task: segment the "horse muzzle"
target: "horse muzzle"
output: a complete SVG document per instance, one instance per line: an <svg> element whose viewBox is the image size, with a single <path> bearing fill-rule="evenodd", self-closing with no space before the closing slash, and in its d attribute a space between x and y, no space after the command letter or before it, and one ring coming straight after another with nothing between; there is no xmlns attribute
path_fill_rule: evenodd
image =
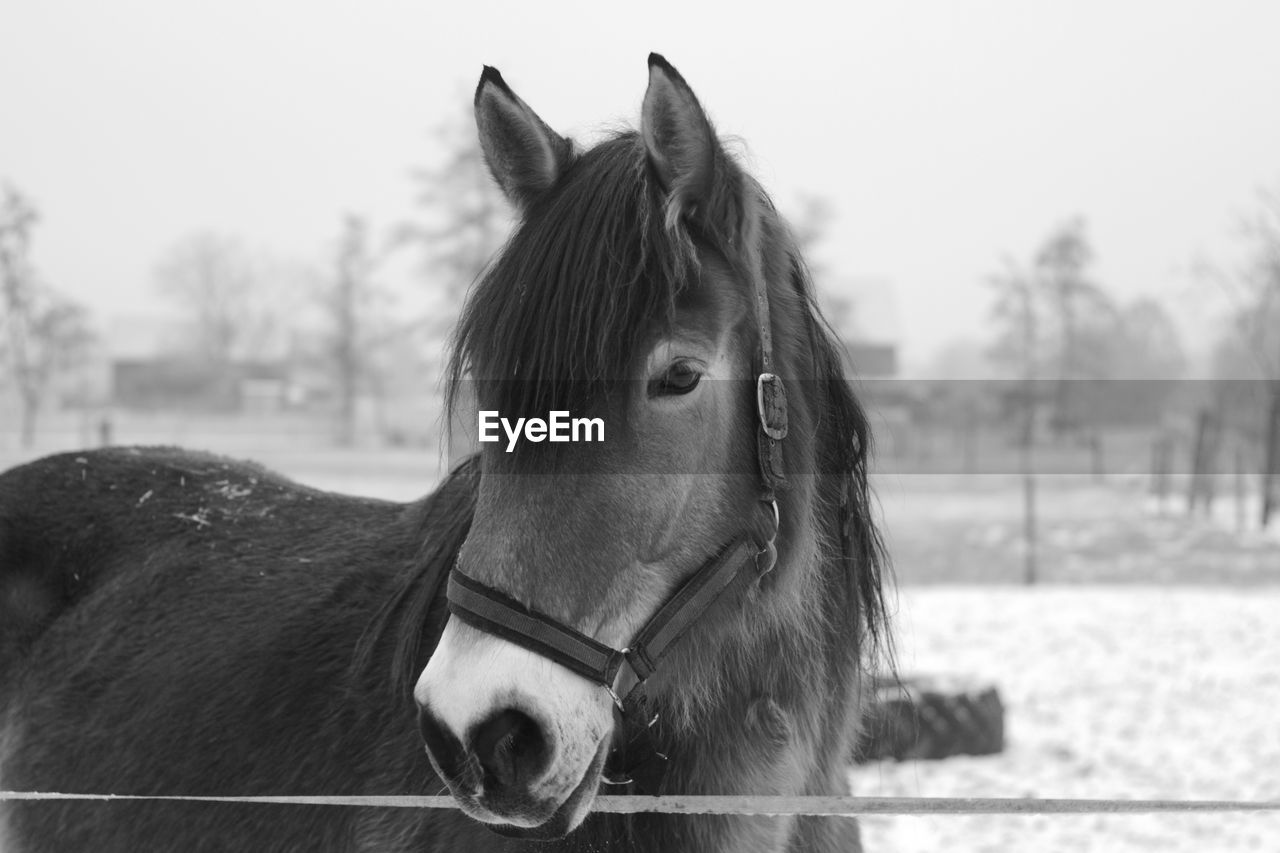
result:
<svg viewBox="0 0 1280 853"><path fill-rule="evenodd" d="M455 619L448 623L441 641L415 687L420 729L432 765L466 814L502 834L534 838L561 837L579 826L595 799L613 728L612 706L606 691L569 671L518 646L476 630Z"/></svg>

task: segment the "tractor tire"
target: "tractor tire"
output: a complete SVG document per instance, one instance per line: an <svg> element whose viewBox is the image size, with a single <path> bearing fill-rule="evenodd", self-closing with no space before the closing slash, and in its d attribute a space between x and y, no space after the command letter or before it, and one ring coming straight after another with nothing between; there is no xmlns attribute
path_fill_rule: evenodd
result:
<svg viewBox="0 0 1280 853"><path fill-rule="evenodd" d="M860 742L855 749L854 762L861 763L882 760L936 760L958 755L992 755L1004 750L1004 707L995 686L975 684L958 679L916 677L899 680L878 678L875 687L875 699L864 716Z"/></svg>

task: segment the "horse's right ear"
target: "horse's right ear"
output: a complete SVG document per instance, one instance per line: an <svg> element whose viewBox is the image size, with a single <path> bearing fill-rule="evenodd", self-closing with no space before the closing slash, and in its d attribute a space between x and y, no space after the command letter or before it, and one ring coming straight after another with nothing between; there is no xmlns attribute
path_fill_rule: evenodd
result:
<svg viewBox="0 0 1280 853"><path fill-rule="evenodd" d="M485 66L476 91L474 106L480 141L486 162L497 183L511 202L523 210L540 194L555 183L571 158L572 143L553 131L509 88L496 68Z"/></svg>
<svg viewBox="0 0 1280 853"><path fill-rule="evenodd" d="M641 113L641 132L649 159L669 197L669 216L693 213L711 200L715 175L718 143L710 122L694 93L677 70L659 54L651 53L648 60L650 75Z"/></svg>

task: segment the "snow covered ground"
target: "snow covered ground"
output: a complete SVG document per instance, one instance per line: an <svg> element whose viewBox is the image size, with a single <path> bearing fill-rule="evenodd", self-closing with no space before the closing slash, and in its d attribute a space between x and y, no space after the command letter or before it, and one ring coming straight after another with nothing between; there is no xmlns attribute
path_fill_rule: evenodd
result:
<svg viewBox="0 0 1280 853"><path fill-rule="evenodd" d="M1064 587L910 587L900 591L897 627L900 666L904 673L963 674L997 686L1006 706L1007 750L999 756L867 765L850 774L854 793L867 796L1245 799L1280 800L1280 588L1088 586ZM927 851L1189 851L1280 850L1280 813L1267 815L878 817L863 819L865 848L872 853Z"/></svg>
<svg viewBox="0 0 1280 853"><path fill-rule="evenodd" d="M1213 517L1188 516L1182 496L1158 506L1148 496L1145 480L1112 480L1100 483L1079 475L1042 475L1036 483L1036 550L1038 579L1048 583L1199 584L1280 584L1280 518L1266 532L1256 529L1256 502L1242 530L1236 528L1232 501L1218 500ZM900 475L877 478L876 489L888 545L900 581L907 585L927 583L1020 583L1025 575L1024 500L1018 477L1001 475L954 476Z"/></svg>

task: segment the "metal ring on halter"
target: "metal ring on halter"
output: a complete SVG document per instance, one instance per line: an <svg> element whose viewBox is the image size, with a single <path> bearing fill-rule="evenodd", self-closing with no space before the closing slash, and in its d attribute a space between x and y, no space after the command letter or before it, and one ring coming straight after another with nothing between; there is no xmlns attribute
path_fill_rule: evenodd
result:
<svg viewBox="0 0 1280 853"><path fill-rule="evenodd" d="M625 712L624 703L624 698L620 696L616 688L623 676L624 668L620 665L611 683L603 685L617 708L621 712ZM622 662L627 665L626 669L630 670L637 678L637 683L631 687L632 691L644 681L639 679L633 667L629 665L627 655L632 651L629 646L620 650Z"/></svg>
<svg viewBox="0 0 1280 853"><path fill-rule="evenodd" d="M768 502L773 511L774 523L773 534L757 552L755 558L757 573L757 577L762 577L772 571L777 562L777 552L776 541L780 527L780 516L777 501L773 499ZM766 564L762 569L761 564L761 557L766 557Z"/></svg>

